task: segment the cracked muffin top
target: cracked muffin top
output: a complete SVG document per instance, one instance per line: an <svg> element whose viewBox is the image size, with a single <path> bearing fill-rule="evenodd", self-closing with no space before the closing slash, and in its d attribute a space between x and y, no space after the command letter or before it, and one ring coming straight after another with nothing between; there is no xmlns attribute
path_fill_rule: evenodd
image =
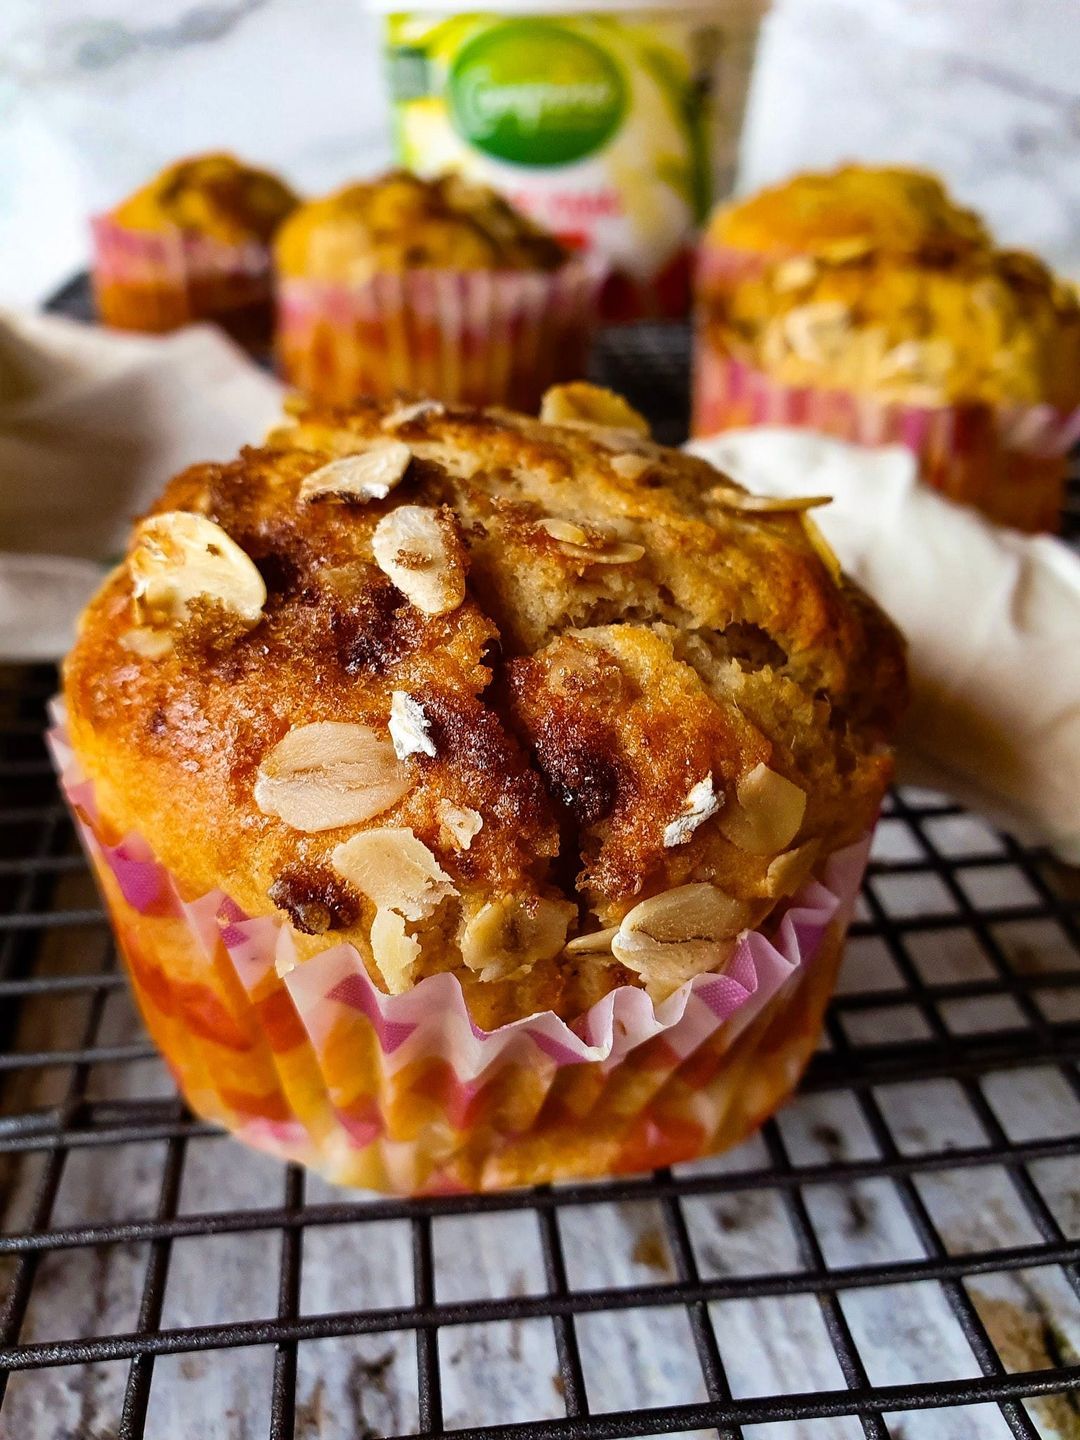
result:
<svg viewBox="0 0 1080 1440"><path fill-rule="evenodd" d="M477 1022L491 1026L549 1007L570 1019L618 983L642 985L659 1000L696 972L720 967L742 930L775 924L783 904L831 853L869 830L892 770L888 744L905 699L902 645L891 623L841 572L800 502L754 498L703 461L653 444L636 412L611 393L573 384L547 393L541 419L420 402L362 403L348 410L307 408L232 463L197 465L173 479L87 612L64 674L71 738L115 837L137 830L192 897L218 886L250 913L287 915L302 959L341 940L354 943L380 987L397 992L440 970L458 974Z"/></svg>
<svg viewBox="0 0 1080 1440"><path fill-rule="evenodd" d="M776 257L795 254L817 255L824 259L846 259L881 248L891 252L957 254L990 245L990 236L978 214L957 204L934 174L904 167L843 166L832 172L804 173L717 209L708 227L707 242Z"/></svg>
<svg viewBox="0 0 1080 1440"><path fill-rule="evenodd" d="M248 166L227 153L211 153L176 161L110 212L114 222L132 229L153 231L173 227L228 243L242 243L248 240L268 242L288 214L296 208L299 200L289 187L271 173Z"/></svg>
<svg viewBox="0 0 1080 1440"><path fill-rule="evenodd" d="M376 272L398 272L420 268L447 268L463 270L556 270L568 260L569 252L551 235L514 208L492 188L449 174L427 180L406 171L395 171L368 182L352 184L328 196L300 206L280 233L275 247L278 269L284 276L360 284Z"/></svg>

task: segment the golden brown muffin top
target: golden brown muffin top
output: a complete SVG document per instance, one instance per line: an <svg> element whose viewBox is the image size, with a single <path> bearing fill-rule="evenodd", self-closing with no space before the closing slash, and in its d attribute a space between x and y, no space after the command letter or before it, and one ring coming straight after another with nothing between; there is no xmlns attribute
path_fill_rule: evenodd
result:
<svg viewBox="0 0 1080 1440"><path fill-rule="evenodd" d="M395 171L368 182L349 185L331 195L302 205L282 230L275 245L278 266L283 275L352 283L362 282L378 271L399 272L419 268L553 270L565 263L569 253L552 235L540 228L490 188L450 174L427 180L405 171Z"/></svg>
<svg viewBox="0 0 1080 1440"><path fill-rule="evenodd" d="M872 393L886 399L929 405L972 403L1050 404L1067 411L1080 402L1080 303L1073 288L1058 280L1038 259L1018 252L985 251L933 263L882 253L861 256L843 263L797 258L773 263L764 273L711 298L705 310L707 330L721 347L786 383L815 385Z"/></svg>
<svg viewBox="0 0 1080 1440"><path fill-rule="evenodd" d="M268 172L248 166L228 153L210 153L175 162L110 212L117 223L137 230L157 230L175 227L229 243L239 243L252 239L267 243L283 220L298 205L298 198L282 181Z"/></svg>
<svg viewBox="0 0 1080 1440"><path fill-rule="evenodd" d="M981 219L972 211L957 205L936 176L916 169L849 165L827 173L804 173L718 209L709 224L706 238L713 243L774 256L807 254L844 260L879 248L894 252L950 254L990 245L990 237Z"/></svg>
<svg viewBox="0 0 1080 1440"><path fill-rule="evenodd" d="M345 939L356 945L378 984L397 991L440 969L459 974L479 1023L491 1024L549 1007L572 1017L617 983L643 983L656 998L717 961L742 929L759 925L830 854L870 828L892 768L887 746L905 697L902 645L889 621L840 572L808 516L782 501L753 499L702 460L654 445L634 411L608 392L577 384L548 392L543 420L424 402L361 403L349 411L309 408L231 464L197 465L175 478L88 610L64 673L72 739L114 833L137 829L193 896L219 885L251 914L288 914L302 957Z"/></svg>

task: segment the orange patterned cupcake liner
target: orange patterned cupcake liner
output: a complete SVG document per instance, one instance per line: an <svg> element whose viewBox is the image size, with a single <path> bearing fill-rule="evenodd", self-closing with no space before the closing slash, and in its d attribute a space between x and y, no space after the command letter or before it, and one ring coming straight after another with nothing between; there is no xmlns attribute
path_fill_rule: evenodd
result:
<svg viewBox="0 0 1080 1440"><path fill-rule="evenodd" d="M695 1158L738 1143L790 1093L815 1047L868 852L868 839L829 858L821 879L807 882L765 933L746 932L722 973L698 975L659 1005L634 986L618 987L570 1025L549 1011L486 1032L472 1020L459 981L451 974L430 975L404 994L384 995L373 983L356 948L342 943L298 964L289 927L282 917L248 917L221 891L191 898L137 835L111 836L59 722L50 736L56 766L97 874L145 1022L193 1110L261 1150L308 1165L336 1182L404 1194L498 1189L565 1178L639 1171Z"/></svg>

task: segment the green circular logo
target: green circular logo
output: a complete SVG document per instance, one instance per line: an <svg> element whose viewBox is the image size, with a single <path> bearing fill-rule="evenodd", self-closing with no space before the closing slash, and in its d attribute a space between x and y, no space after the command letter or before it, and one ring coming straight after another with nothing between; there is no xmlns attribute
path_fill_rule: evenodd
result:
<svg viewBox="0 0 1080 1440"><path fill-rule="evenodd" d="M626 108L626 89L620 70L596 44L557 24L539 20L501 22L467 44L453 62L449 76L449 107L455 128L468 141L491 156L523 166L565 165L596 151L606 143L621 122Z"/></svg>

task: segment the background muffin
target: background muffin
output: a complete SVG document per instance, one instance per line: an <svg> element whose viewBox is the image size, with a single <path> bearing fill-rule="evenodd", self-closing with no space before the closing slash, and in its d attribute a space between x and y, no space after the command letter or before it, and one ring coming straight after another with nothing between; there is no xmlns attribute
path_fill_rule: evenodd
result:
<svg viewBox="0 0 1080 1440"><path fill-rule="evenodd" d="M215 319L244 343L266 345L272 328L272 295L269 244L276 230L298 201L292 191L271 173L249 167L228 154L208 154L176 162L110 212L93 221L95 248L93 275L97 305L104 322L123 328L153 331L171 330L194 320Z"/></svg>
<svg viewBox="0 0 1080 1440"><path fill-rule="evenodd" d="M101 873L148 1020L198 1108L238 1128L236 1093L264 1120L303 1121L297 1154L341 1177L396 1186L384 1147L335 1160L340 1109L408 1147L409 1188L449 1165L461 1184L497 1184L629 1166L729 1142L785 1094L811 1050L843 931L836 895L813 934L830 938L818 964L761 971L746 932L771 956L837 883L835 867L868 833L892 768L886 747L904 698L902 651L892 626L839 572L803 514L748 496L701 461L653 445L624 403L577 385L549 397L546 422L421 404L310 411L229 466L198 466L175 479L89 611L64 673L72 744L91 784L99 845L151 866L184 901L183 916L132 905L110 859ZM414 1072L406 1098L385 1083L367 1040L328 1022L323 1001L349 994L351 1011L430 1022L421 997L437 992L440 1030L417 1062L444 1075L456 994L483 1030L551 1012L563 1049L594 1036L594 1006L614 992L644 1042L672 992L719 969L726 998L668 1017L695 1027L693 1083L680 1044L638 1046L615 1069L576 1063L559 1105L548 1105L550 1051L516 1063L482 1117L436 1088L452 1130L417 1128ZM740 1052L756 1081L726 1063L733 1037L717 1021L737 987L761 1007ZM290 1055L285 1102L266 1108L250 1067L267 1053ZM208 1003L189 999L206 987L246 1044L222 1058L204 1033ZM643 1156L635 1139L660 1080L679 1117ZM192 955L192 914L220 924L227 964ZM575 1107L596 1105L595 1150L584 1149ZM752 1054L768 1031L779 1051L758 1075ZM348 1089L329 1122L320 1107L328 1086ZM348 954L354 968L329 985L322 978ZM318 976L318 1022L302 1008ZM713 1117L686 1130L685 1104Z"/></svg>
<svg viewBox="0 0 1080 1440"><path fill-rule="evenodd" d="M1072 289L1058 282L1040 262L1018 253L989 251L939 267L876 252L842 264L793 260L773 267L758 279L745 281L712 313L706 329L739 358L760 366L785 384L854 390L889 399L932 406L1031 406L1044 403L1066 412L1080 402L1080 306Z"/></svg>
<svg viewBox="0 0 1080 1440"><path fill-rule="evenodd" d="M395 172L302 206L283 229L275 248L281 283L278 353L286 377L308 394L338 404L408 389L472 403L506 402L532 408L551 381L575 375L583 369L595 302L596 278L591 269L492 190L451 175L425 181L406 172Z"/></svg>
<svg viewBox="0 0 1080 1440"><path fill-rule="evenodd" d="M845 170L832 177L805 177L718 217L710 233L756 243L754 266L717 268L702 279L695 364L694 430L698 435L756 422L805 425L863 443L904 443L918 453L924 478L952 498L976 505L994 520L1026 530L1058 528L1068 450L1080 397L1080 310L1075 293L1031 256L994 249L974 217L952 205L935 181L905 172ZM771 221L777 226L774 254L767 253L764 236ZM827 198L835 191L838 209L830 213Z"/></svg>

